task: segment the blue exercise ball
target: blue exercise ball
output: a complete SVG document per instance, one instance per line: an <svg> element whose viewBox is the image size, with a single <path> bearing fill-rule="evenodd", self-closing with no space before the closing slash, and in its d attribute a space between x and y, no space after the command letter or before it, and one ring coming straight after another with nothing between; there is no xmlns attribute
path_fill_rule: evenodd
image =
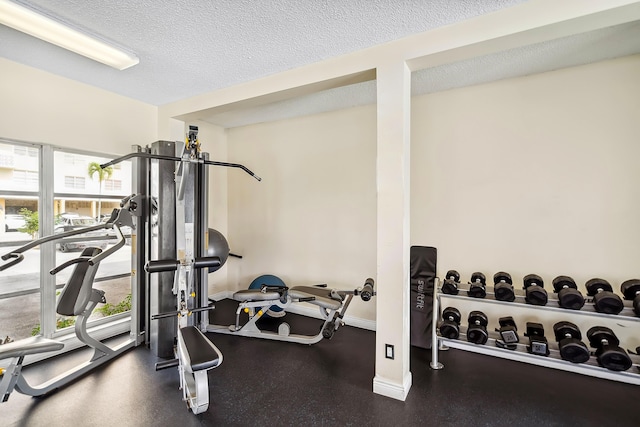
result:
<svg viewBox="0 0 640 427"><path fill-rule="evenodd" d="M250 285L248 289L260 289L264 286L287 287L283 280L276 276L266 274L268 275L262 275L253 280ZM277 306L271 306L265 313L266 316L273 317L281 317L285 315L285 311L281 307Z"/></svg>

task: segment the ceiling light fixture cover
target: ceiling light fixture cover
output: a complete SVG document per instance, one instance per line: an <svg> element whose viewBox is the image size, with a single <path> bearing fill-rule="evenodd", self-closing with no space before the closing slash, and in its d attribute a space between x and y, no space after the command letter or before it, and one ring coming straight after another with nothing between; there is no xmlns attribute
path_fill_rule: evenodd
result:
<svg viewBox="0 0 640 427"><path fill-rule="evenodd" d="M139 63L139 59L136 55L125 52L101 41L80 32L70 27L18 4L5 0L0 0L0 23L7 26L79 54L117 69L123 70Z"/></svg>

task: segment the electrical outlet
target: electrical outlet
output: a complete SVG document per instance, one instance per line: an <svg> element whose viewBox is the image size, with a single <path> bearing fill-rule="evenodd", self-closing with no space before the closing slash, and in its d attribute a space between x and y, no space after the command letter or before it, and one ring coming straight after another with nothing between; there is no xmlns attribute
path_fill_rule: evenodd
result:
<svg viewBox="0 0 640 427"><path fill-rule="evenodd" d="M386 344L385 347L385 357L389 359L394 359L394 346L390 344Z"/></svg>

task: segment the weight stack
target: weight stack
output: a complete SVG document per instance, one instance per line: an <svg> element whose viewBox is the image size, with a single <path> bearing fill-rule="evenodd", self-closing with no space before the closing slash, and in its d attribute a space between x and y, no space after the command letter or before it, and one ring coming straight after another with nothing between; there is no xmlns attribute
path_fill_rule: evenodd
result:
<svg viewBox="0 0 640 427"><path fill-rule="evenodd" d="M410 252L410 345L422 348L430 349L432 345L432 336L431 332L434 284L436 275L437 249L433 247L419 246L411 246Z"/></svg>

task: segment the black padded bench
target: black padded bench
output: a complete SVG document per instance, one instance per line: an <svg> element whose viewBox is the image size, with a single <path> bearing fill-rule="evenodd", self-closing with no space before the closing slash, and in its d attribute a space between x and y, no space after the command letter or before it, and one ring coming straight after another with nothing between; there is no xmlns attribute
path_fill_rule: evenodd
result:
<svg viewBox="0 0 640 427"><path fill-rule="evenodd" d="M193 372L217 367L222 361L222 355L215 345L195 326L187 326L179 329L179 332L182 336L182 342L186 351L184 355L185 362L185 366Z"/></svg>

